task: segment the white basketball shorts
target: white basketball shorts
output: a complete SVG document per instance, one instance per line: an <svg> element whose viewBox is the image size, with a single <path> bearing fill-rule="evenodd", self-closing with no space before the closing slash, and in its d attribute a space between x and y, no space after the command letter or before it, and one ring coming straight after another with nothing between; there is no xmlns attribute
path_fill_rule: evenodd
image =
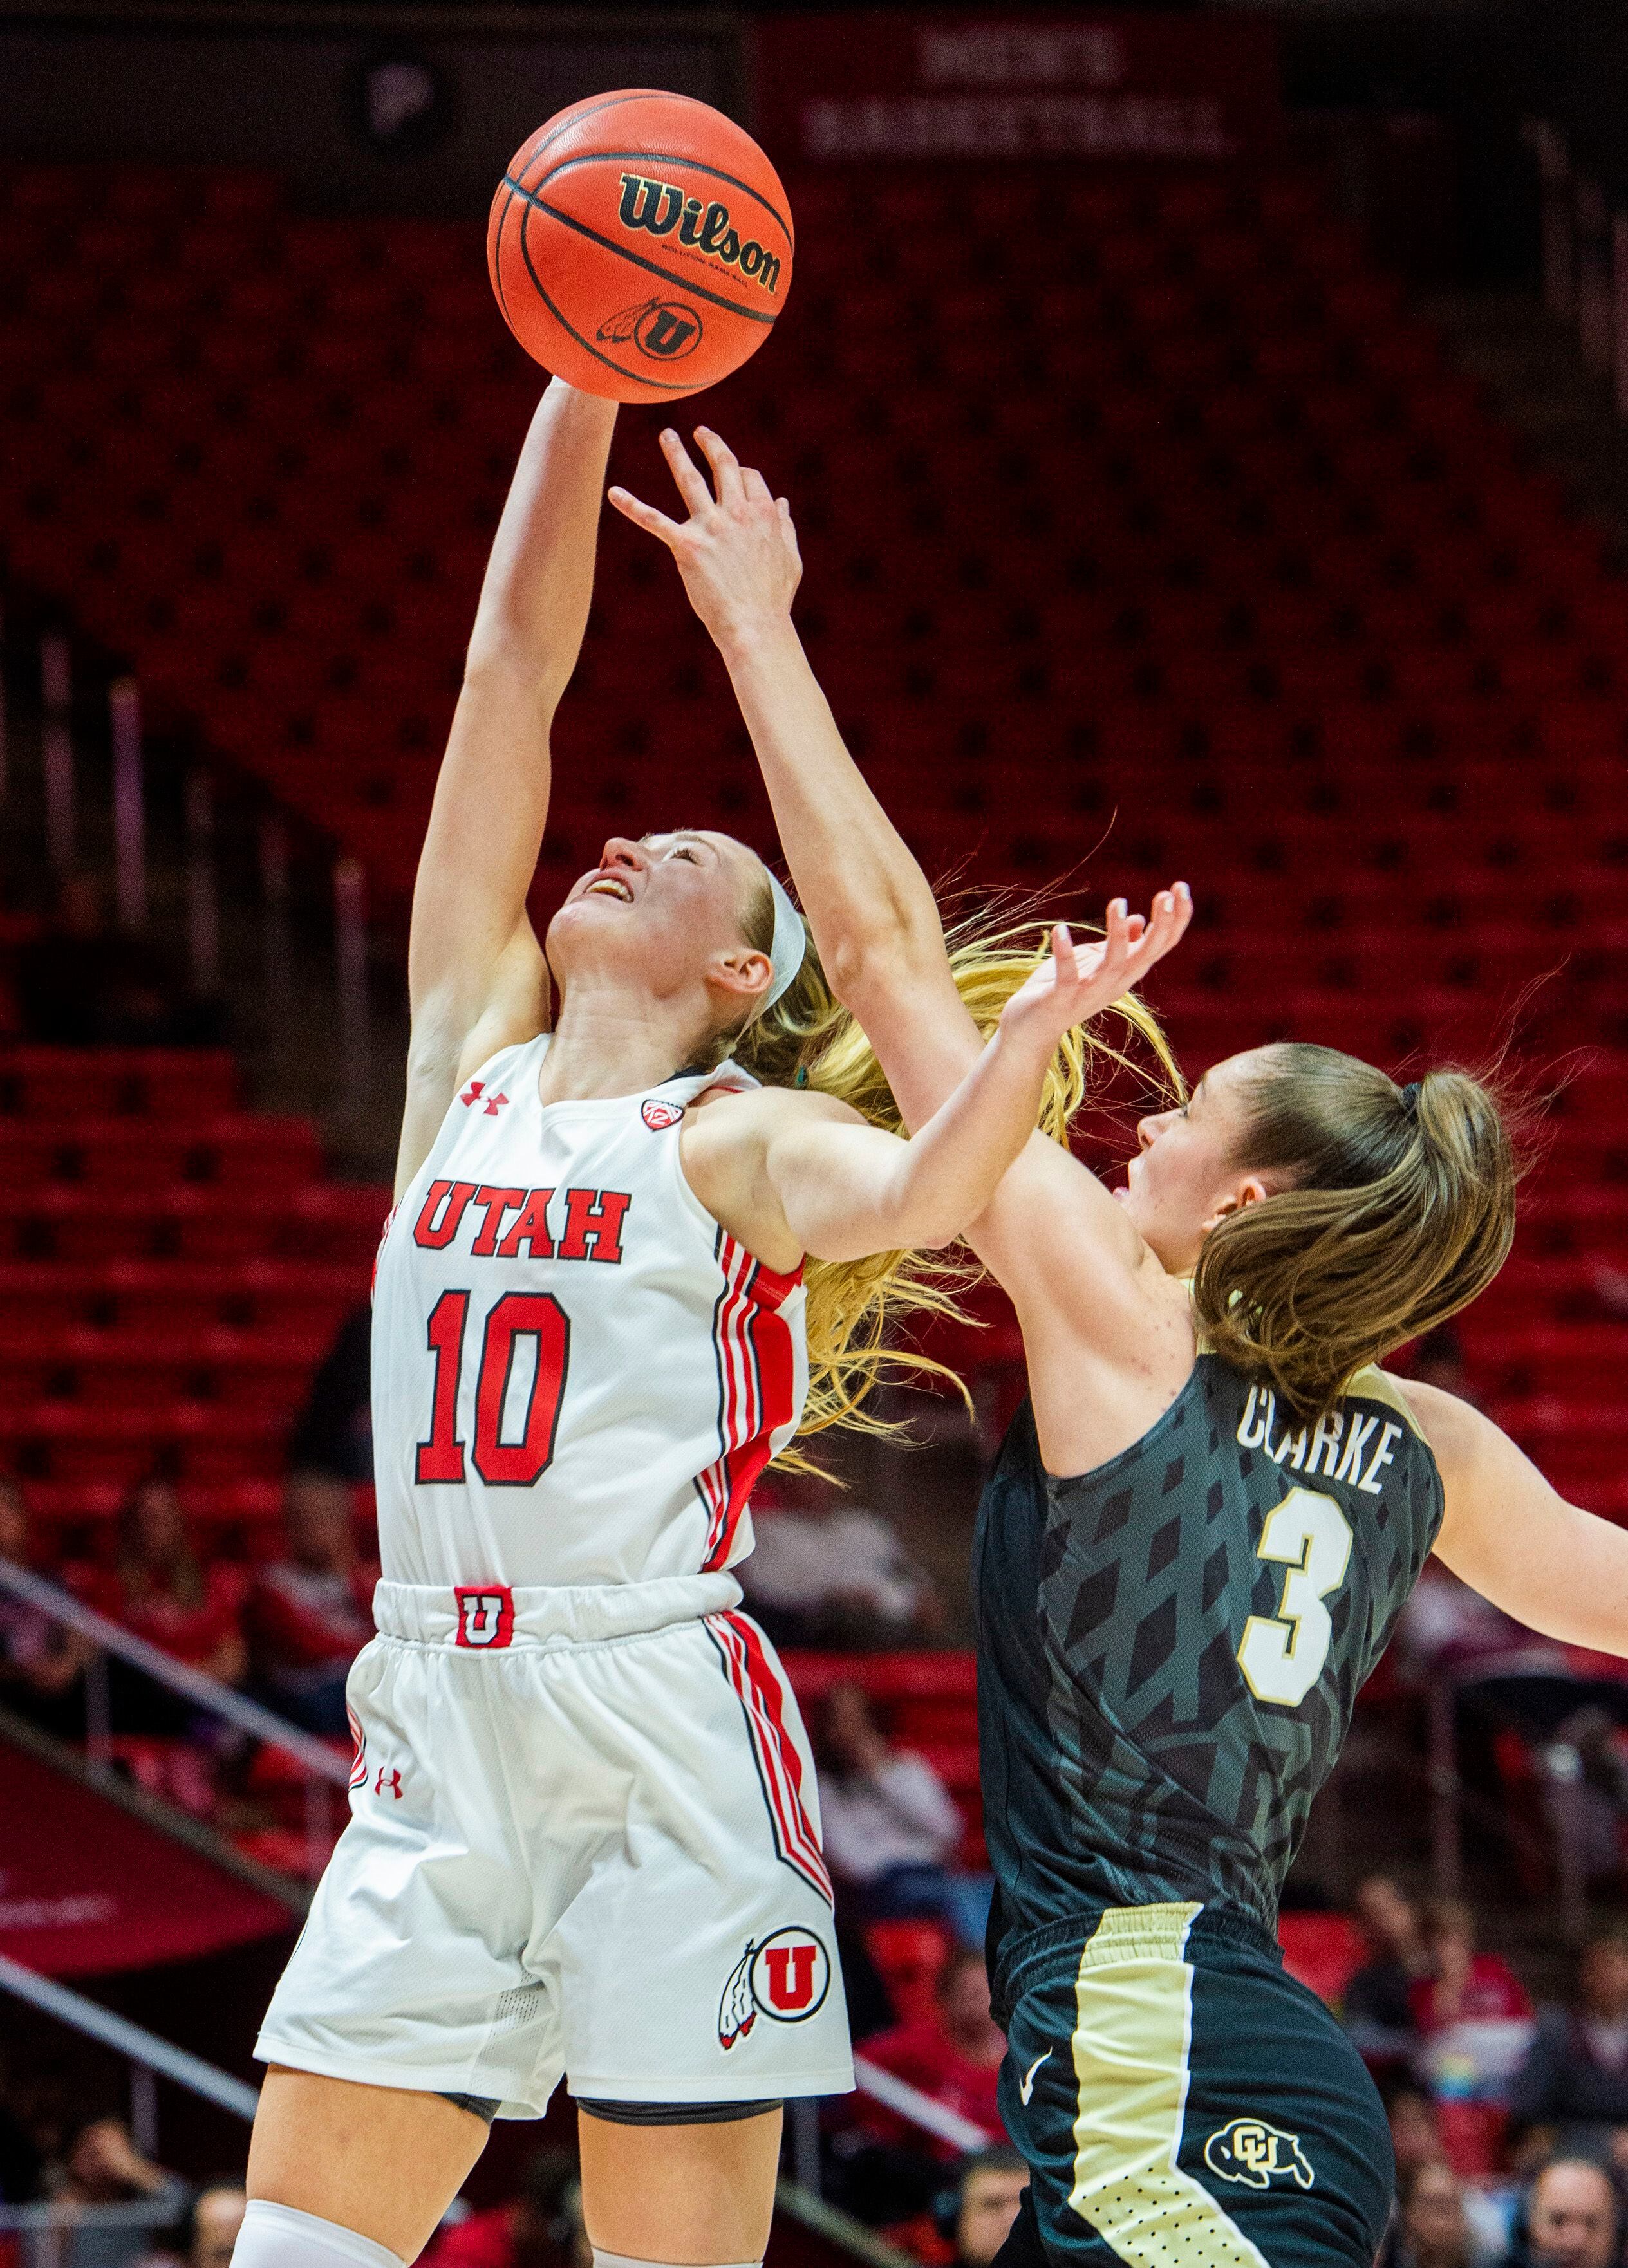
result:
<svg viewBox="0 0 1628 2268"><path fill-rule="evenodd" d="M743 1613L733 1577L712 1575L595 1588L438 1590L381 1582L374 1603L379 1633L353 1665L348 1690L357 1742L348 1823L255 2044L260 2060L357 2081L495 2099L506 2117L540 2117L562 2075L575 2096L629 2102L721 2102L849 2091L854 2081L812 1761L796 1705L770 1646Z"/></svg>

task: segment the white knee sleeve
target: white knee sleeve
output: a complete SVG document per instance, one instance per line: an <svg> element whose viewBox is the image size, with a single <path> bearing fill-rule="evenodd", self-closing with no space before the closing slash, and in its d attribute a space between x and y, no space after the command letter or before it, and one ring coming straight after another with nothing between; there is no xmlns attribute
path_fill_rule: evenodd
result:
<svg viewBox="0 0 1628 2268"><path fill-rule="evenodd" d="M232 2268L405 2268L401 2257L376 2241L331 2221L288 2206L251 2198L232 2253Z"/></svg>
<svg viewBox="0 0 1628 2268"><path fill-rule="evenodd" d="M664 2268L664 2264L640 2261L604 2250L595 2246L593 2253L594 2268ZM763 2262L758 2261L754 2263L718 2264L718 2268L763 2268Z"/></svg>

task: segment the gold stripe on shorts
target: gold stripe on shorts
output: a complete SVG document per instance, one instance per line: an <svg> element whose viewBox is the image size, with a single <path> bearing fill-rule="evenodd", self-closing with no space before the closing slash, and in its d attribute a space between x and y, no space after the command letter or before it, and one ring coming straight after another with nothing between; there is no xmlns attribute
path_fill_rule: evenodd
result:
<svg viewBox="0 0 1628 2268"><path fill-rule="evenodd" d="M1077 1977L1077 2024L1072 2046L1078 2088L1074 2178L1069 2203L1131 2268L1269 2268L1263 2256L1206 2189L1177 2164L1187 2096L1193 1970L1185 1957L1188 1933L1201 1907L1188 1903L1107 1911L1085 1948Z"/></svg>

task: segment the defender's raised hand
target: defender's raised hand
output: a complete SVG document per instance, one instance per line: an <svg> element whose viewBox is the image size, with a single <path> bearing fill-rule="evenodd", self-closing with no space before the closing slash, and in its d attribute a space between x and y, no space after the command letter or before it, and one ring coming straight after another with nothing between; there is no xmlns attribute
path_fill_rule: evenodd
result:
<svg viewBox="0 0 1628 2268"><path fill-rule="evenodd" d="M760 472L741 466L733 452L711 429L697 426L695 436L712 474L711 488L674 430L664 430L659 440L689 517L677 521L616 485L608 490L608 502L626 518L665 544L675 560L691 605L722 651L765 622L785 623L801 574L801 561L786 500L775 498Z"/></svg>
<svg viewBox="0 0 1628 2268"><path fill-rule="evenodd" d="M1103 939L1076 945L1066 924L1055 924L1051 935L1052 951L1003 1009L1000 1029L1049 1051L1063 1033L1090 1020L1131 990L1180 940L1191 919L1192 900L1187 885L1180 881L1154 898L1151 917L1129 913L1124 899L1115 899L1109 907Z"/></svg>

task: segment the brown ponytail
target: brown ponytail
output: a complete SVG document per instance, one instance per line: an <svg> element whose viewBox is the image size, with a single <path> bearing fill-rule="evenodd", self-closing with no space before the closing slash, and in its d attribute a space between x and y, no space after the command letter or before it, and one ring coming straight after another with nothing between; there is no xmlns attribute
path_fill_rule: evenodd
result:
<svg viewBox="0 0 1628 2268"><path fill-rule="evenodd" d="M1282 1043L1264 1049L1247 1094L1237 1160L1287 1185L1227 1217L1205 1239L1192 1289L1198 1327L1213 1351L1247 1374L1265 1379L1301 1419L1321 1415L1359 1369L1457 1312L1489 1285L1507 1255L1514 1234L1518 1166L1502 1108L1489 1085L1457 1069L1434 1070L1404 1088L1366 1063L1315 1044Z"/></svg>

